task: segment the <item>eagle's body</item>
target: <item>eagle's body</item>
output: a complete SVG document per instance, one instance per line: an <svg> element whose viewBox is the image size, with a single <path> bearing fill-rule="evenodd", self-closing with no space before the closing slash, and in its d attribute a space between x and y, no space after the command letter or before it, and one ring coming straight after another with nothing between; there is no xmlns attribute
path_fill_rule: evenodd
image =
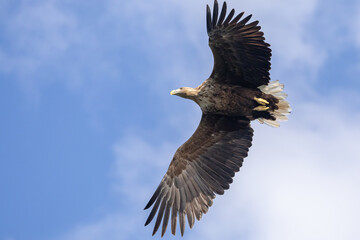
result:
<svg viewBox="0 0 360 240"><path fill-rule="evenodd" d="M256 107L261 105L255 101L254 98L261 98L267 100L270 104L270 109L275 109L276 107L277 99L271 95L264 93L257 88L251 88L230 84L221 84L210 78L209 78L196 88L197 94L191 98L199 105L203 113L208 114L220 114L230 116L244 116L251 120L253 120L259 117L259 112L252 110ZM262 114L267 116L270 119L274 119L268 114Z"/></svg>
<svg viewBox="0 0 360 240"><path fill-rule="evenodd" d="M209 37L209 44L214 56L214 66L213 71L209 78L196 88L186 87L171 91L171 94L192 100L198 104L202 111L202 116L199 126L189 140L177 149L165 175L145 208L153 207L145 224L149 224L154 218L157 213L153 234L155 234L162 223L162 237L164 234L170 219L172 233L175 234L178 218L181 234L184 234L186 215L190 228L194 226L195 217L198 221L212 204L216 194L223 194L233 180L235 173L239 171L251 145L253 134L253 130L250 125L250 121L255 119L275 127L279 126L278 120L287 120L287 116L290 112L290 107L286 99L286 94L282 91L284 86L277 81L270 82L270 74L269 76L271 54L270 45L266 43L257 21L248 23L251 15L242 19L243 12L234 17L234 9L226 16L227 5L225 1L218 19L219 11L217 0L215 1L212 15L207 5L207 30Z"/></svg>

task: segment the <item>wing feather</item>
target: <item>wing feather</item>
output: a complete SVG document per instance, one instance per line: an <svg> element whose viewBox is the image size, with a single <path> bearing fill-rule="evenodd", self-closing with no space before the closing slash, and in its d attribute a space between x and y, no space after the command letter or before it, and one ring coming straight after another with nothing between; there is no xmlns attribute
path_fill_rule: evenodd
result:
<svg viewBox="0 0 360 240"><path fill-rule="evenodd" d="M219 21L217 21L218 7L217 1L214 2L213 16L211 16L211 12L209 7L207 7L207 30L209 37L209 44L214 56L214 67L210 77L219 82L240 85L246 87L250 87L255 88L261 85L265 85L269 82L270 78L269 72L270 68L271 49L269 44L265 42L264 34L260 30L259 22L255 21L248 23L252 16L251 14L242 19L244 12L242 12L233 18L236 10L232 9L224 21L227 6L223 3Z"/></svg>
<svg viewBox="0 0 360 240"><path fill-rule="evenodd" d="M171 219L171 231L175 236L176 230L177 217L179 217L179 222L181 235L183 235L185 230L185 216L191 229L194 225L195 219L200 220L203 214L207 213L208 209L212 204L216 194L222 195L226 189L228 189L233 180L235 173L239 170L251 144L253 132L249 124L249 120L242 117L230 117L221 115L207 114L203 114L200 124L192 137L177 150L167 172L145 208L153 207L145 224L148 225L153 219L157 211L158 214L154 226L153 234L156 233L162 221L162 226L161 237L165 234L170 217Z"/></svg>
<svg viewBox="0 0 360 240"><path fill-rule="evenodd" d="M181 236L185 235L184 234L185 228L185 211L180 211L179 214L179 221Z"/></svg>
<svg viewBox="0 0 360 240"><path fill-rule="evenodd" d="M151 198L148 203L144 209L148 209L154 202L157 198L162 189L162 184L161 182Z"/></svg>
<svg viewBox="0 0 360 240"><path fill-rule="evenodd" d="M177 214L179 210L180 206L180 196L179 189L177 188L173 188L174 190L174 202L172 208L171 225L171 230L173 235L175 235L176 231L176 228Z"/></svg>
<svg viewBox="0 0 360 240"><path fill-rule="evenodd" d="M233 9L232 9L229 14L225 21L224 21L223 25L224 27L228 26L228 25L230 21L234 15L235 14L235 10ZM211 15L210 18L211 20ZM210 32L209 30L208 32Z"/></svg>
<svg viewBox="0 0 360 240"><path fill-rule="evenodd" d="M168 222L169 221L170 209L173 204L173 197L174 199L173 190L170 195L170 197L166 203L166 206L164 216L162 228L162 231L161 236L163 236L167 228Z"/></svg>
<svg viewBox="0 0 360 240"><path fill-rule="evenodd" d="M153 208L152 209L147 220L146 221L145 226L149 224L151 222L155 215L160 203L162 198L160 197L158 197Z"/></svg>
<svg viewBox="0 0 360 240"><path fill-rule="evenodd" d="M239 13L230 23L231 24L236 24L243 15L245 13L243 12Z"/></svg>
<svg viewBox="0 0 360 240"><path fill-rule="evenodd" d="M207 32L209 33L211 31L212 27L211 12L210 8L207 4L206 12L207 10L207 15L206 13L207 19L206 18L207 23Z"/></svg>
<svg viewBox="0 0 360 240"><path fill-rule="evenodd" d="M221 25L224 19L225 19L227 7L226 2L224 2L222 8L222 9L217 25Z"/></svg>
<svg viewBox="0 0 360 240"><path fill-rule="evenodd" d="M218 14L218 4L217 0L214 1L213 13L212 26L215 27L217 22Z"/></svg>
<svg viewBox="0 0 360 240"><path fill-rule="evenodd" d="M161 221L163 217L164 210L166 205L166 200L163 198L161 202L160 208L159 209L157 218L155 224L154 229L152 235L154 235L157 231L160 225Z"/></svg>
<svg viewBox="0 0 360 240"><path fill-rule="evenodd" d="M186 205L186 209L185 211L187 216L188 222L190 229L193 227L194 223L194 214L191 208L191 205L189 204Z"/></svg>

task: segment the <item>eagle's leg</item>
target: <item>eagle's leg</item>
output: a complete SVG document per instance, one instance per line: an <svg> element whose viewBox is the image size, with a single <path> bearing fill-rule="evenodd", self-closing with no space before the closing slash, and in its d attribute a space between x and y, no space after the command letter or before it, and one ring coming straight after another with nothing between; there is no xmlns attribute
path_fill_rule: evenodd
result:
<svg viewBox="0 0 360 240"><path fill-rule="evenodd" d="M254 100L258 103L262 105L266 105L270 103L266 100L262 98L260 98L254 97Z"/></svg>
<svg viewBox="0 0 360 240"><path fill-rule="evenodd" d="M258 106L252 109L255 111L266 111L270 108L269 107L261 105L262 106Z"/></svg>

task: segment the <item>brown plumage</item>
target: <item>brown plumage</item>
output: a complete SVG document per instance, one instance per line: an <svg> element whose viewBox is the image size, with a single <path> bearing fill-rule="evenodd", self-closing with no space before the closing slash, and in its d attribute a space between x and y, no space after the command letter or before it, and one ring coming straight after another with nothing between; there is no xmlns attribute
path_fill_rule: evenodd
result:
<svg viewBox="0 0 360 240"><path fill-rule="evenodd" d="M279 126L277 120L286 120L290 110L290 106L285 100L286 94L282 92L283 86L277 81L269 83L270 58L271 54L270 45L266 43L257 21L248 23L251 15L241 19L244 13L240 13L234 18L235 10L233 8L226 17L227 6L225 1L219 16L218 2L215 0L212 17L209 6L207 6L207 30L209 37L209 44L214 56L214 68L210 77L196 88L183 87L172 91L171 94L190 99L199 105L203 113L199 126L192 136L177 150L163 179L145 208L153 207L145 224L148 225L154 218L157 212L153 235L158 231L162 221L162 231L161 236L163 236L170 220L171 231L175 236L178 218L182 236L185 232L185 216L191 229L194 225L195 219L199 220L212 204L216 194L222 195L232 182L235 174L242 165L243 160L247 155L252 142L253 130L250 126L250 121L256 119L262 122L275 127Z"/></svg>

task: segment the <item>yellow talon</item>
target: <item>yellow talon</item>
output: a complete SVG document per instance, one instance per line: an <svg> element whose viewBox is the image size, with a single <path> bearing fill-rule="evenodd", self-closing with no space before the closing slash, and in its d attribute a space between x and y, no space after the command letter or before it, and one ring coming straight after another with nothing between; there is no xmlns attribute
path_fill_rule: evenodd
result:
<svg viewBox="0 0 360 240"><path fill-rule="evenodd" d="M265 106L258 106L253 109L255 111L265 111L269 109L269 107Z"/></svg>
<svg viewBox="0 0 360 240"><path fill-rule="evenodd" d="M270 103L266 100L262 98L253 97L255 98L253 99L260 104L262 105L266 105Z"/></svg>

